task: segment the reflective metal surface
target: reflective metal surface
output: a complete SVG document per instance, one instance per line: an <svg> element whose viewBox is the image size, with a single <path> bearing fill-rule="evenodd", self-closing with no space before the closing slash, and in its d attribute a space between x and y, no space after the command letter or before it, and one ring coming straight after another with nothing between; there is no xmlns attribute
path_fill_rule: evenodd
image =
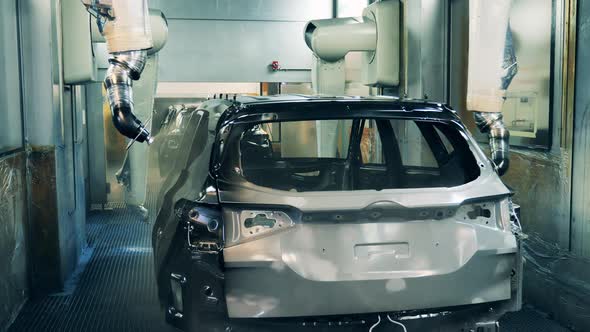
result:
<svg viewBox="0 0 590 332"><path fill-rule="evenodd" d="M151 144L153 139L143 123L138 119L134 113L134 105L132 89L132 81L139 79L147 60L147 51L130 51L113 54L109 60L110 64L104 83L112 114L113 123L119 132L130 139Z"/></svg>
<svg viewBox="0 0 590 332"><path fill-rule="evenodd" d="M510 158L510 148L509 143L510 133L506 127L503 120L503 113L477 112L473 112L476 124L482 133L487 133L489 137L489 145L491 152L491 158L494 164L496 170L500 176L504 175L509 168Z"/></svg>
<svg viewBox="0 0 590 332"><path fill-rule="evenodd" d="M519 249L510 225L509 214L505 201L510 193L474 140L465 134L466 139L480 169L480 175L476 180L456 187L446 188L398 189L317 192L302 192L275 190L244 182L238 183L223 174L218 178L219 194L225 225L225 247L224 251L226 300L230 318L309 316L394 311L480 303L514 299L511 274L518 264ZM294 222L266 229L260 235L248 233L246 212L239 207L252 205L270 206L289 215ZM361 218L357 211L373 212L373 219ZM406 105L406 117L412 117L411 102ZM431 296L423 297L425 289L437 289ZM268 219L270 211L254 213ZM237 121L248 121L243 114ZM278 110L274 118L283 119ZM230 120L225 120L228 128L232 128ZM317 213L317 218L306 218ZM231 140L224 143L231 147ZM278 223L280 218L271 218Z"/></svg>

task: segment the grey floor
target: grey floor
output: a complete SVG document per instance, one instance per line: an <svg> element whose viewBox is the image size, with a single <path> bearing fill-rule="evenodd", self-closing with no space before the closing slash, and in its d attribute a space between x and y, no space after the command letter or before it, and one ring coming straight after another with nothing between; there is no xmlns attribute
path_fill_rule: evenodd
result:
<svg viewBox="0 0 590 332"><path fill-rule="evenodd" d="M89 216L88 227L89 260L75 283L75 287L67 292L29 301L22 311L9 331L13 332L32 331L174 331L166 325L158 304L154 277L150 236L152 224L143 222L138 213L123 208L116 208L111 211L94 212Z"/></svg>
<svg viewBox="0 0 590 332"><path fill-rule="evenodd" d="M88 237L89 247L84 256L83 265L65 292L29 301L9 331L13 332L36 331L123 331L147 331L175 331L165 324L163 315L158 304L153 270L150 237L152 224L141 221L139 214L119 206L110 211L92 212L88 221ZM502 331L535 332L569 331L531 309L526 309L521 312L509 315L502 320Z"/></svg>

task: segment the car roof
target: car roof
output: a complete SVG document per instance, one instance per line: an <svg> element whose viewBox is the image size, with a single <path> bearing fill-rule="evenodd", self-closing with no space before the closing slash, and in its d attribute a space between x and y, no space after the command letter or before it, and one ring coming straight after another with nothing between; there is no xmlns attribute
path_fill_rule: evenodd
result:
<svg viewBox="0 0 590 332"><path fill-rule="evenodd" d="M248 119L253 120L257 117L262 117L267 114L275 114L277 119L292 117L303 117L316 116L325 117L358 114L370 116L374 115L429 119L452 120L460 122L456 112L444 104L422 100L400 99L396 97L384 96L355 97L347 96L301 95L294 94L290 95L262 96L237 96L232 100L222 100L228 107L222 116L222 123L241 121ZM320 106L321 113L317 111Z"/></svg>
<svg viewBox="0 0 590 332"><path fill-rule="evenodd" d="M286 94L285 95L263 96L240 96L236 98L237 102L243 105L248 106L275 104L307 103L320 102L362 103L382 102L384 103L400 105L404 105L411 109L427 107L441 108L444 106L440 103L437 103L424 100L410 99L401 99L397 97L389 96L340 96L318 95Z"/></svg>

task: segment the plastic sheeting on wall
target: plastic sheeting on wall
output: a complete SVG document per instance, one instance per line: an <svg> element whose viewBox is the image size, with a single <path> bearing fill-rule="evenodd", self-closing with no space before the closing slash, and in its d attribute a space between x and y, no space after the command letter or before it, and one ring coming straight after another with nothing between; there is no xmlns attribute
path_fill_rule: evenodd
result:
<svg viewBox="0 0 590 332"><path fill-rule="evenodd" d="M577 331L586 331L590 323L590 259L574 254L569 250L570 236L569 214L570 204L568 191L571 186L571 176L567 166L572 156L565 150L554 153L515 149L511 156L511 168L502 180L515 191L514 202L521 206L521 220L524 232L529 236L523 243L525 261L524 284L524 301L538 309L549 314L562 325L573 328Z"/></svg>
<svg viewBox="0 0 590 332"><path fill-rule="evenodd" d="M590 259L575 254L551 242L547 241L538 233L532 233L524 243L524 255L526 263L525 282L543 290L549 298L555 297L557 301L553 305L552 315L558 316L557 320L576 331L585 331L590 325L590 306L587 305L590 298Z"/></svg>
<svg viewBox="0 0 590 332"><path fill-rule="evenodd" d="M0 159L0 300L0 330L6 327L14 317L26 299L27 295L26 255L24 229L25 217L25 205L24 154L22 152Z"/></svg>

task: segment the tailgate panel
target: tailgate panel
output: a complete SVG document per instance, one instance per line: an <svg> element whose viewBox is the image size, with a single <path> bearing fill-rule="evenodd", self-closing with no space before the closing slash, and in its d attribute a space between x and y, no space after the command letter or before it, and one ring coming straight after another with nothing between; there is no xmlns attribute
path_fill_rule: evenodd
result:
<svg viewBox="0 0 590 332"><path fill-rule="evenodd" d="M226 268L226 296L230 317L238 318L257 317L279 317L363 313L420 309L480 303L509 299L511 295L510 275L515 262L517 249L515 237L509 232L479 224L469 223L450 219L398 222L298 224L288 230L224 249L224 257Z"/></svg>

